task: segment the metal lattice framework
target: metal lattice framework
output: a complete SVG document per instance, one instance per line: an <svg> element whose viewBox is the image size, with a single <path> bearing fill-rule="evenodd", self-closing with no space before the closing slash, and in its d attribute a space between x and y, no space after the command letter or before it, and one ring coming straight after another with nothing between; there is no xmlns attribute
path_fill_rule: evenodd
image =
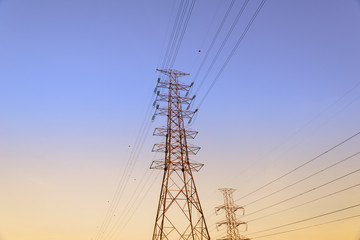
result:
<svg viewBox="0 0 360 240"><path fill-rule="evenodd" d="M246 225L246 222L243 222L237 219L236 214L235 212L240 209L243 210L243 215L244 213L244 208L235 204L234 201L233 196L233 192L237 190L230 188L220 188L222 189L218 189L223 193L224 199L224 204L217 207L215 207L215 210L216 214L221 210L225 211L226 216L225 220L216 223L217 228L221 226L222 225L227 225L227 235L221 238L218 238L218 240L250 240L250 239L240 235L238 228L238 226L242 225L242 224Z"/></svg>
<svg viewBox="0 0 360 240"><path fill-rule="evenodd" d="M201 148L188 144L187 139L192 139L196 137L197 132L185 128L184 119L188 118L192 118L196 111L186 110L193 98L186 97L192 85L188 85L179 81L178 77L189 75L173 69L160 70L156 69L167 76L167 80L159 80L155 89L157 95L154 105L156 108L153 119L156 115L167 117L167 127L156 128L153 135L165 137L165 143L155 144L152 151L164 153L164 159L151 162L151 169L159 169L164 171L153 235L153 240L177 240L181 239L202 240L206 240L210 238L202 209L193 177L192 172L200 170L203 164L194 161L190 161L189 155L196 155Z"/></svg>

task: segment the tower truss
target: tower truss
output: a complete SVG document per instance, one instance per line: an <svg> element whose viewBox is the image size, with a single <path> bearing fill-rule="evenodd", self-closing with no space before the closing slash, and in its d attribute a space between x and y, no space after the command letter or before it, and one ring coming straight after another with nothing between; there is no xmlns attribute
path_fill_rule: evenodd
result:
<svg viewBox="0 0 360 240"><path fill-rule="evenodd" d="M187 110L191 102L194 98L187 97L192 84L186 84L179 81L179 77L189 75L179 71L171 69L156 70L166 75L167 79L163 80L158 79L157 86L155 90L157 96L154 105L156 108L153 119L157 116L166 116L166 126L155 129L153 135L165 137L165 142L154 145L152 151L164 153L164 158L159 160L153 161L150 168L164 171L152 240L206 240L210 238L195 184L192 172L200 170L203 164L190 160L188 156L197 154L201 148L190 144L186 140L196 138L197 132L186 128L185 127L184 119L191 119L197 111Z"/></svg>
<svg viewBox="0 0 360 240"><path fill-rule="evenodd" d="M223 225L227 225L227 235L221 238L218 238L218 240L250 240L250 239L240 235L238 228L238 226L242 225L242 224L246 225L246 222L243 222L237 219L236 214L235 212L240 209L242 210L244 215L244 208L235 204L234 201L233 196L233 192L237 190L230 188L220 188L222 189L218 189L223 193L224 200L224 204L217 207L215 207L215 210L216 214L221 210L225 211L226 218L225 219L221 221L216 223L217 228L218 228Z"/></svg>

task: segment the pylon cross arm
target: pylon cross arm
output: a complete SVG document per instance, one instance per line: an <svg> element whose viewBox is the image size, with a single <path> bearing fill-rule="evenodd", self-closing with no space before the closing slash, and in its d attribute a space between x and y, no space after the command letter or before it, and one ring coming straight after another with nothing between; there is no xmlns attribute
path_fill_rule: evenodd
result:
<svg viewBox="0 0 360 240"><path fill-rule="evenodd" d="M158 71L170 76L183 76L190 75L190 74L182 72L178 70L172 69L155 69Z"/></svg>
<svg viewBox="0 0 360 240"><path fill-rule="evenodd" d="M191 85L184 84L180 83L173 83L172 82L171 87L179 88L177 89L180 91L188 92L190 90L191 86ZM158 82L158 84L156 88L156 89L159 88L168 89L170 87L170 83L168 82Z"/></svg>

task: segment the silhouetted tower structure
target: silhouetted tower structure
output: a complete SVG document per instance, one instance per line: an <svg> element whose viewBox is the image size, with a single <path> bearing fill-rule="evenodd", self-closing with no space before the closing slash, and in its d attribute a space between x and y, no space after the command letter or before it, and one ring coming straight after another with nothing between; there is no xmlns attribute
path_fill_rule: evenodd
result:
<svg viewBox="0 0 360 240"><path fill-rule="evenodd" d="M218 238L218 240L251 240L247 238L240 235L238 228L238 226L242 224L246 225L246 222L243 222L237 219L236 214L235 212L240 209L243 210L243 215L244 213L244 208L235 204L234 201L233 196L233 192L237 190L230 188L220 188L222 189L218 189L223 193L224 199L224 204L217 207L215 207L215 210L216 214L221 210L225 211L226 216L225 220L216 223L217 228L221 226L222 225L227 225L227 235L221 238Z"/></svg>
<svg viewBox="0 0 360 240"><path fill-rule="evenodd" d="M165 137L165 142L159 144L155 144L152 151L164 153L164 159L153 161L150 168L163 170L164 172L153 234L153 240L177 240L181 239L198 240L206 240L210 238L202 209L193 177L192 172L200 170L203 165L194 161L190 161L189 155L195 155L201 148L188 144L187 140L196 138L197 132L185 128L184 119L191 119L197 111L187 110L189 106L194 98L187 97L192 84L186 84L179 81L178 77L190 75L179 71L171 69L166 69L162 70L156 69L167 76L167 80L158 80L157 86L155 90L157 96L154 105L156 108L153 118L157 115L166 117L166 127L156 128L153 135Z"/></svg>

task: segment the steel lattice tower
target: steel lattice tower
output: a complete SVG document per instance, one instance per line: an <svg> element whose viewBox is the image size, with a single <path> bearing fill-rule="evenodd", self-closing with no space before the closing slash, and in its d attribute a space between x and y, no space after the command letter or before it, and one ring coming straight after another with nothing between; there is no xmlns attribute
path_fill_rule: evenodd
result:
<svg viewBox="0 0 360 240"><path fill-rule="evenodd" d="M179 71L170 69L161 70L156 69L167 76L168 80L159 80L155 89L157 96L154 104L156 110L153 118L158 115L167 117L167 127L155 128L153 136L165 136L165 143L155 144L152 151L165 153L164 159L153 161L150 168L163 170L164 172L153 235L153 240L177 240L181 239L200 240L206 240L210 238L202 209L193 177L192 171L199 171L203 165L194 161L190 161L189 155L195 155L201 148L188 144L187 139L193 139L198 135L196 131L190 130L185 128L184 118L192 118L196 111L186 110L194 98L187 97L192 84L188 85L179 81L178 77L190 75Z"/></svg>
<svg viewBox="0 0 360 240"><path fill-rule="evenodd" d="M230 188L220 188L222 189L218 189L223 193L224 199L224 204L217 207L215 207L215 211L217 214L220 210L224 210L226 214L226 219L222 221L216 223L217 227L217 228L224 224L227 225L227 235L223 237L218 239L219 240L251 240L247 238L240 235L238 228L239 225L244 224L246 225L246 223L238 220L235 212L240 209L242 209L244 215L244 208L235 204L234 201L233 196L233 192L237 190Z"/></svg>

